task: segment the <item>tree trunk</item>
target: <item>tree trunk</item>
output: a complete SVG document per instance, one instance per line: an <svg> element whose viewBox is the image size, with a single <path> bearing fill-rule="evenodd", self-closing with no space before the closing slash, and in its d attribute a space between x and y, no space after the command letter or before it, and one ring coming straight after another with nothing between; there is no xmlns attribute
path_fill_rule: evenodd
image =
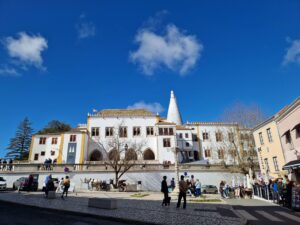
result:
<svg viewBox="0 0 300 225"><path fill-rule="evenodd" d="M119 180L118 173L119 172L115 171L115 188L118 188L118 182Z"/></svg>

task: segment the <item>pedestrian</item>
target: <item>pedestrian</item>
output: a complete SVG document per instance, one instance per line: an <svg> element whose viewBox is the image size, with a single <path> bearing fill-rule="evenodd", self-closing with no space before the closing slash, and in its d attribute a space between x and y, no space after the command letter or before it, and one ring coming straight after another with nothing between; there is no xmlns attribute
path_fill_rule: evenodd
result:
<svg viewBox="0 0 300 225"><path fill-rule="evenodd" d="M56 193L61 192L63 192L64 186L64 178L60 178L62 179L60 180L58 186L56 190Z"/></svg>
<svg viewBox="0 0 300 225"><path fill-rule="evenodd" d="M199 180L200 179L196 179L195 188L195 197L197 197L201 195L201 184Z"/></svg>
<svg viewBox="0 0 300 225"><path fill-rule="evenodd" d="M66 176L64 180L64 187L63 192L61 196L62 199L64 199L64 193L66 197L67 197L69 186L70 188L70 181L69 176Z"/></svg>
<svg viewBox="0 0 300 225"><path fill-rule="evenodd" d="M11 158L9 161L9 171L12 171L13 165L13 160Z"/></svg>
<svg viewBox="0 0 300 225"><path fill-rule="evenodd" d="M163 179L161 183L161 191L164 195L164 197L162 202L162 206L165 205L165 206L170 205L168 193L168 191L167 180L166 182L167 178L166 176L163 176Z"/></svg>
<svg viewBox="0 0 300 225"><path fill-rule="evenodd" d="M223 199L224 197L224 189L225 183L222 181L221 180L219 187L220 194Z"/></svg>
<svg viewBox="0 0 300 225"><path fill-rule="evenodd" d="M183 209L186 209L186 193L188 189L188 185L187 184L184 180L184 176L182 174L181 176L181 180L179 182L179 193L177 205L177 208L180 208L181 201L182 197L184 201L183 205Z"/></svg>
<svg viewBox="0 0 300 225"><path fill-rule="evenodd" d="M28 180L28 187L27 191L31 191L32 190L33 180L33 176L34 175L30 174Z"/></svg>
<svg viewBox="0 0 300 225"><path fill-rule="evenodd" d="M176 179L172 178L171 183L171 185L170 185L172 189L172 192L174 190L176 186L175 184L175 180Z"/></svg>
<svg viewBox="0 0 300 225"><path fill-rule="evenodd" d="M7 167L6 169L7 163L6 159L4 159L3 162L2 170L5 171L6 171Z"/></svg>
<svg viewBox="0 0 300 225"><path fill-rule="evenodd" d="M237 185L239 184L237 184L234 190L235 196L235 198L240 198L240 187Z"/></svg>
<svg viewBox="0 0 300 225"><path fill-rule="evenodd" d="M51 189L50 185L51 187L50 180L52 181L52 175L50 174L47 176L46 177L44 182L45 188L45 190L44 188L46 199L48 196L48 194L50 187Z"/></svg>

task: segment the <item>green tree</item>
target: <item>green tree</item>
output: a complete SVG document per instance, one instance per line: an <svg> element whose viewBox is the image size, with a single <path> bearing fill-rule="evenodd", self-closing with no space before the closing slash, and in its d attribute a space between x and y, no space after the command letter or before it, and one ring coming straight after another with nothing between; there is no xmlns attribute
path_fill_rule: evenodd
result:
<svg viewBox="0 0 300 225"><path fill-rule="evenodd" d="M28 118L26 117L19 125L16 132L15 137L11 138L9 146L7 148L8 152L6 155L7 158L10 158L20 160L24 160L28 159L29 151L32 135L33 129L31 128L31 124Z"/></svg>
<svg viewBox="0 0 300 225"><path fill-rule="evenodd" d="M70 125L60 121L56 120L53 120L49 122L46 127L45 127L38 132L38 134L57 133L64 132L72 130Z"/></svg>

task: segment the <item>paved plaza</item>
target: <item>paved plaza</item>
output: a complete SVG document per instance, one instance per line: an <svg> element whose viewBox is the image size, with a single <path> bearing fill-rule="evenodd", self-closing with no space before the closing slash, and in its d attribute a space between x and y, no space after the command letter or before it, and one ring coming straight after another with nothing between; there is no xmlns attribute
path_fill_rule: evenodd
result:
<svg viewBox="0 0 300 225"><path fill-rule="evenodd" d="M246 224L246 220L234 211L231 206L223 203L214 204L192 203L188 202L187 209L176 209L176 204L174 199L169 207L162 207L161 204L162 193L148 193L149 195L139 199L131 197L132 193L121 193L88 191L87 192L71 193L69 197L64 200L58 197L55 199L46 199L43 193L39 192L34 193L20 192L0 192L0 201L12 202L29 206L39 207L45 209L61 210L67 212L76 213L76 215L88 215L119 222L120 221L129 223L140 224L208 224L237 225ZM107 210L88 207L88 199L92 197L99 198L114 198L118 199L118 209L114 210Z"/></svg>

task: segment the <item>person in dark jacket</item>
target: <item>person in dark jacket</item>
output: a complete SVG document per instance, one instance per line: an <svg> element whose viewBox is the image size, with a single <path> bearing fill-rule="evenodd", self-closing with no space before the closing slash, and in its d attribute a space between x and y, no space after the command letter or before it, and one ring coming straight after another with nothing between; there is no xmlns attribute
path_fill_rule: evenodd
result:
<svg viewBox="0 0 300 225"><path fill-rule="evenodd" d="M162 206L164 205L166 206L170 204L169 200L168 191L167 179L167 177L165 176L163 176L163 179L161 183L161 191L164 195L164 198L162 202Z"/></svg>

